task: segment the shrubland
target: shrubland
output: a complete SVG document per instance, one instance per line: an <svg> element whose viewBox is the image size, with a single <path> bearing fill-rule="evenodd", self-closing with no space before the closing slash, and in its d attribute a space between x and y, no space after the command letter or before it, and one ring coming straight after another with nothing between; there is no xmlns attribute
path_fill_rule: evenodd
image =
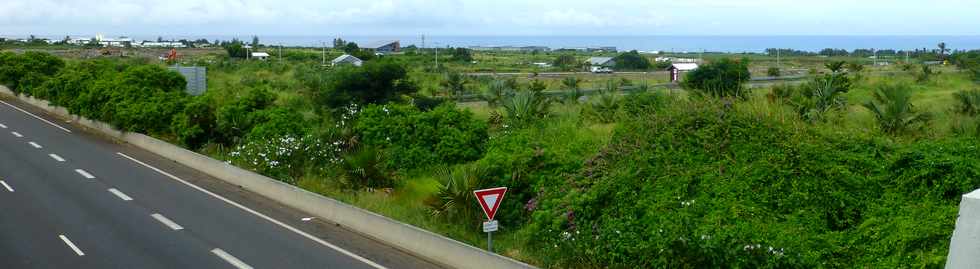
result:
<svg viewBox="0 0 980 269"><path fill-rule="evenodd" d="M627 80L605 80L598 84L601 94L584 96L579 78L566 78L550 84L544 80L458 77L462 89L484 84L486 105L456 104L425 88L439 84L421 78L445 78L443 70L424 70L410 63L411 55L370 60L364 67L324 68L311 56L294 66L221 59L209 64L211 86L204 96L185 95L182 77L158 65L139 61L63 60L41 53L19 54L1 53L0 82L21 93L48 100L77 114L104 121L126 131L143 132L298 186L478 246L486 238L477 228L482 219L471 191L488 187L510 187L498 215L502 228L494 237L498 252L544 267L621 268L736 268L940 267L944 264L961 194L980 188L980 154L975 145L980 134L976 86L969 72L936 72L921 80L922 68L885 76L844 63L833 63L801 85L783 85L747 91L748 60L715 60L687 76L683 91L652 88ZM453 65L464 65L468 51L458 51ZM954 55L966 71L973 65ZM488 60L487 55L473 54L473 61ZM561 95L544 95L547 89L562 91ZM624 94L623 87L640 88Z"/></svg>

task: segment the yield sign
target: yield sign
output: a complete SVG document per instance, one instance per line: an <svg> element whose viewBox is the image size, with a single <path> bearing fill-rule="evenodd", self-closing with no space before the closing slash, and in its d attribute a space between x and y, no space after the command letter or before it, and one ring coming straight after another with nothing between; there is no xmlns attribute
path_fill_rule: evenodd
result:
<svg viewBox="0 0 980 269"><path fill-rule="evenodd" d="M478 190L474 191L478 201L487 217L489 220L493 220L499 206L507 190L507 187L501 187L497 188Z"/></svg>

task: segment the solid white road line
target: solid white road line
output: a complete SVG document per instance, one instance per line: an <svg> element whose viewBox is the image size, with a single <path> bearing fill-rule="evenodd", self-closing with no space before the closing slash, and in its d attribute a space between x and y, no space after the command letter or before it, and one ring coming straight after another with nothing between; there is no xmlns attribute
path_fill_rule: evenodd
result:
<svg viewBox="0 0 980 269"><path fill-rule="evenodd" d="M111 188L107 190L121 199L125 201L132 201L133 199L120 191L114 188Z"/></svg>
<svg viewBox="0 0 980 269"><path fill-rule="evenodd" d="M76 172L84 177L88 179L94 179L95 177L89 173L81 169L75 169Z"/></svg>
<svg viewBox="0 0 980 269"><path fill-rule="evenodd" d="M44 119L38 116L20 108L12 105L4 101L0 101L0 103L2 103L13 108L31 116L46 123L58 128L66 132L71 133L72 133L72 131L54 123Z"/></svg>
<svg viewBox="0 0 980 269"><path fill-rule="evenodd" d="M2 124L0 124L0 129L7 129L8 127L6 125Z"/></svg>
<svg viewBox="0 0 980 269"><path fill-rule="evenodd" d="M254 269L252 267L233 256L222 250L217 248L211 250L212 253L239 269Z"/></svg>
<svg viewBox="0 0 980 269"><path fill-rule="evenodd" d="M55 154L49 154L50 157L58 162L65 162L65 159Z"/></svg>
<svg viewBox="0 0 980 269"><path fill-rule="evenodd" d="M23 136L23 135L17 132L11 132L11 134L15 136L15 137L22 138Z"/></svg>
<svg viewBox="0 0 980 269"><path fill-rule="evenodd" d="M167 218L161 215L161 214L156 213L151 215L152 217L167 226L173 230L181 230L184 228Z"/></svg>
<svg viewBox="0 0 980 269"><path fill-rule="evenodd" d="M148 168L197 190L245 211L266 220L315 242L339 252L366 264L378 269L386 269L385 267L351 252L329 243L317 237L311 235L303 231L288 225L265 215L212 192L190 183L164 171L117 151L117 154L136 163Z"/></svg>
<svg viewBox="0 0 980 269"><path fill-rule="evenodd" d="M85 254L64 235L59 235L59 238L67 245L79 256L84 256Z"/></svg>
<svg viewBox="0 0 980 269"><path fill-rule="evenodd" d="M2 186L4 187L10 192L14 192L14 189L5 182L6 181L0 180L0 184L4 185Z"/></svg>
<svg viewBox="0 0 980 269"><path fill-rule="evenodd" d="M27 143L29 144L33 147L39 149L43 148L42 147L42 146L32 141L32 142Z"/></svg>

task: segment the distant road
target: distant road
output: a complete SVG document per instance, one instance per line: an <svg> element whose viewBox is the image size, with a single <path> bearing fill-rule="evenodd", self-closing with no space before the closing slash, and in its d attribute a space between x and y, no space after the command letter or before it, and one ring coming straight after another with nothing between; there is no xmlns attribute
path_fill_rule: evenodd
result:
<svg viewBox="0 0 980 269"><path fill-rule="evenodd" d="M431 268L435 265L321 220L303 220L307 215L144 151L98 137L14 101L6 100L0 104L0 243L0 268L369 268Z"/></svg>

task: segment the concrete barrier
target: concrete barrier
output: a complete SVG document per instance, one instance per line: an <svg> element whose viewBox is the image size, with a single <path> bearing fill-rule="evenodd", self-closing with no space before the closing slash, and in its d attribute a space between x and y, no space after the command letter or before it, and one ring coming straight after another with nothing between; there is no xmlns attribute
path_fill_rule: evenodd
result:
<svg viewBox="0 0 980 269"><path fill-rule="evenodd" d="M962 196L959 210L959 214L950 244L949 251L945 268L962 268L967 269L980 268L980 190L976 190Z"/></svg>
<svg viewBox="0 0 980 269"><path fill-rule="evenodd" d="M397 221L381 215L343 203L223 162L142 134L122 132L105 123L70 114L65 108L51 106L49 102L31 97L15 94L4 86L0 86L0 93L14 97L24 102L58 116L69 119L96 132L109 136L205 173L209 175L315 216L347 227L347 228L436 263L455 268L534 268L527 264L459 242L455 240Z"/></svg>

